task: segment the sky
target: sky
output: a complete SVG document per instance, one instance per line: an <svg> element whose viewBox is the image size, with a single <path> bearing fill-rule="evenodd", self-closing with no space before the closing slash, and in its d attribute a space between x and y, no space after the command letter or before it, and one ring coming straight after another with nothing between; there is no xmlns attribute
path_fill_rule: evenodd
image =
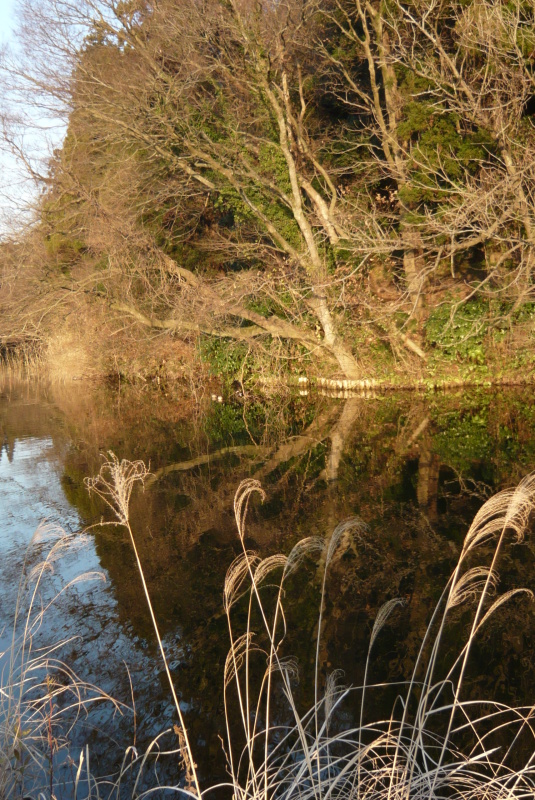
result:
<svg viewBox="0 0 535 800"><path fill-rule="evenodd" d="M32 218L32 212L39 189L18 160L10 153L2 134L2 128L0 123L0 238L15 234ZM26 116L29 121L26 130L21 129L17 130L18 144L23 146L25 154L31 162L34 169L41 174L46 171L49 154L56 147L60 147L66 130L64 119L52 117L45 109L40 115L37 105L26 108L19 106L17 110L21 119ZM16 51L16 39L15 32L18 0L0 0L0 50L11 47ZM0 114L8 102L4 102L6 95L0 72Z"/></svg>
<svg viewBox="0 0 535 800"><path fill-rule="evenodd" d="M13 23L14 5L13 0L0 0L0 40L4 42L9 40L11 36Z"/></svg>
<svg viewBox="0 0 535 800"><path fill-rule="evenodd" d="M0 239L21 230L32 217L31 207L35 205L34 201L37 196L38 189L21 164L8 150L2 137L2 129L0 124ZM65 133L65 125L61 119L51 117L45 113L41 116L35 113L35 108L19 108L20 115L26 114L32 123L26 131L18 132L22 134L25 153L30 157L33 167L42 174L47 162L49 154L54 147L60 146ZM9 48L16 50L16 40L15 33L17 6L18 0L0 0L0 49ZM0 113L4 104L2 77L0 72Z"/></svg>
<svg viewBox="0 0 535 800"><path fill-rule="evenodd" d="M17 228L20 218L20 206L31 200L34 187L26 180L14 158L3 150L0 143L0 237L11 232L13 227ZM14 45L15 11L15 0L0 0L0 47ZM0 102L2 89L0 82Z"/></svg>

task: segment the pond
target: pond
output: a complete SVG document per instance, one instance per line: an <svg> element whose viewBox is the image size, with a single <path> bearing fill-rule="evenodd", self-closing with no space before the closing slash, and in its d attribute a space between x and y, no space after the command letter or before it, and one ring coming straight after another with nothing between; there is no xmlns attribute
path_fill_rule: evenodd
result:
<svg viewBox="0 0 535 800"><path fill-rule="evenodd" d="M407 680L434 607L455 564L471 520L486 498L535 469L535 406L531 389L490 389L445 393L330 398L311 394L263 399L231 390L222 398L197 398L195 403L163 389L80 384L54 385L19 383L5 378L0 394L1 623L3 647L8 644L23 563L36 564L55 534L47 529L27 557L25 551L42 519L74 534L88 528L87 534L68 549L46 581L52 594L81 573L101 573L66 590L44 617L38 636L44 645L66 640L59 654L81 680L96 684L121 704L119 712L108 702L97 702L70 735L72 754L88 743L97 774L115 770L124 748L134 743L139 749L174 722L174 713L131 547L124 529L102 524L112 519L107 507L85 489L84 478L98 474L105 454L112 450L120 459L142 459L152 472L143 491L135 489L131 501L132 527L201 776L206 785L225 777L226 767L219 736L224 736L223 673L228 647L228 629L221 600L226 571L240 550L233 510L235 490L244 478L258 478L266 493L265 502L252 498L247 521L246 546L263 556L288 551L303 537L315 535L328 540L339 521L358 515L365 524L346 539L329 568L319 655L322 680L335 669L343 670L343 683L361 685L373 622L383 602L396 597L403 600L377 638L372 661L373 683L390 683L374 705L392 706L396 681ZM531 702L535 627L528 603L514 598L486 625L473 652L467 692L512 703ZM304 708L312 703L321 575L317 560L307 559L285 591L287 634L284 651L297 659L301 673L295 696ZM535 585L533 536L507 546L500 563L501 589ZM445 641L444 664L457 651L462 618ZM67 784L72 763L62 760L56 779Z"/></svg>

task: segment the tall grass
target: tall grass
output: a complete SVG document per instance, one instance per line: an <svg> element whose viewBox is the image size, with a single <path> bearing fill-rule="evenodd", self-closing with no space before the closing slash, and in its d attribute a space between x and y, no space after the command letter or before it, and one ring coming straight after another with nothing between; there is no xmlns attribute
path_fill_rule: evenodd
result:
<svg viewBox="0 0 535 800"><path fill-rule="evenodd" d="M16 380L21 380L40 373L44 365L44 361L41 344L38 340L28 339L15 343L8 343L0 341L0 374Z"/></svg>
<svg viewBox="0 0 535 800"><path fill-rule="evenodd" d="M245 546L246 514L253 495L265 496L258 481L244 480L236 494L234 508L241 553L229 567L224 587L224 604L231 644L224 671L224 692L227 728L228 783L202 791L187 731L158 629L129 518L129 499L134 483L146 479L147 471L142 462L120 462L112 453L98 476L87 483L112 507L117 523L128 529L177 714L178 750L187 775L181 784L165 789L197 796L215 789L226 789L235 800L294 800L351 800L440 800L453 797L465 800L497 800L532 798L535 794L534 707L509 707L492 698L468 699L464 696L467 668L474 643L492 615L518 594L533 599L529 589L516 589L500 594L497 566L502 551L511 539L520 541L525 534L534 505L535 476L526 477L517 488L497 494L481 508L468 531L456 567L437 604L420 647L410 679L400 686L390 714L370 721L370 693L381 689L367 684L373 648L387 620L401 601L395 598L387 601L377 616L370 639L363 687L352 688L339 685L339 673L333 672L322 686L319 641L322 635L326 585L331 564L353 530L364 525L357 517L341 523L327 541L313 536L299 542L288 555L273 555L263 559ZM285 655L286 619L284 604L288 579L307 557L318 556L324 572L320 590L313 706L303 711L298 706L294 691L297 664ZM460 605L471 611L467 634L451 664L443 664L443 649L452 616ZM125 777L135 771L134 795L153 794L157 787L142 791L142 776L149 755L126 759L119 778L108 790L119 796L126 786ZM356 693L361 706L350 725L342 706ZM241 723L244 746L237 746L231 721L236 712ZM524 763L517 765L520 744L527 738L531 745ZM481 563L492 544L490 563ZM261 682L254 680L260 667ZM287 711L281 712L281 697ZM159 740L150 747L160 749Z"/></svg>
<svg viewBox="0 0 535 800"><path fill-rule="evenodd" d="M58 593L46 586L46 579L54 570L54 565L66 552L84 545L84 537L76 534L67 534L55 526L41 525L36 531L26 552L15 604L9 643L0 653L0 798L56 795L60 768L68 757L70 738L74 726L92 703L106 699L118 706L109 696L81 679L61 658L61 652L71 640L57 641L50 646L44 646L39 642L43 622L62 595L74 585L87 580L103 579L103 575L97 572L85 573L65 584Z"/></svg>
<svg viewBox="0 0 535 800"><path fill-rule="evenodd" d="M180 704L175 689L151 600L129 517L129 504L131 493L136 482L144 482L149 473L143 461L132 462L125 460L119 461L113 453L109 453L110 458L102 466L98 476L86 480L87 487L103 499L115 515L117 523L127 530L135 557L154 631L160 651L164 668L175 707L179 724L175 729L180 742L182 757L185 765L186 779L189 786L194 789L197 796L201 794L196 768Z"/></svg>
<svg viewBox="0 0 535 800"><path fill-rule="evenodd" d="M42 622L71 582L57 594L43 592L46 577L64 552L83 543L80 535L67 535L44 525L36 531L30 552L43 552L36 564L27 556L17 597L11 642L0 655L2 670L0 692L0 797L87 798L160 797L175 793L197 798L216 790L235 800L375 800L517 800L535 797L535 707L510 707L493 698L472 699L466 689L468 665L477 638L500 607L515 597L534 598L527 588L499 592L498 562L506 545L524 538L534 508L535 475L488 500L477 514L465 538L457 564L432 614L409 680L395 687L397 696L388 715L373 714L378 693L386 688L369 684L374 648L383 627L402 601L390 598L379 611L371 632L362 687L344 687L336 670L322 682L320 639L324 634L327 583L331 566L363 524L357 517L338 524L327 540L313 536L300 541L288 555L276 554L263 558L246 547L246 519L252 497L265 497L258 481L243 481L235 497L234 510L241 552L228 569L222 595L231 643L223 675L227 729L225 746L229 778L223 785L202 787L179 698L175 688L149 594L129 514L130 495L136 483L144 483L148 473L143 462L120 461L111 453L97 477L88 481L89 488L99 494L112 509L116 523L128 531L176 711L176 724L156 738L143 754L131 746L124 755L118 775L106 780L94 778L88 748L81 751L70 782L61 788L59 775L74 724L92 702L108 697L80 679L59 656L65 641L46 648L39 645ZM309 558L318 558L323 573L318 592L318 620L311 708L300 709L295 689L297 664L285 651L287 624L285 605L291 575ZM461 608L468 632L449 663L444 656L452 623L457 627ZM172 757L183 772L180 781L167 786L155 764ZM75 582L102 576L93 573L80 576ZM242 731L237 737L236 718Z"/></svg>

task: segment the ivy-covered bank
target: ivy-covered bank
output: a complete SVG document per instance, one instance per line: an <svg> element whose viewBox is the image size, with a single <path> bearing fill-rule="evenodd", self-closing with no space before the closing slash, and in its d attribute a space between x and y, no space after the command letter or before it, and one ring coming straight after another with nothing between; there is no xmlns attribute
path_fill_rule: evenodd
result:
<svg viewBox="0 0 535 800"><path fill-rule="evenodd" d="M362 365L362 378L353 380L341 377L327 377L311 354L296 350L292 358L281 364L273 352L254 353L245 343L235 343L227 339L202 338L199 347L200 361L214 378L218 378L225 389L230 391L235 383L273 390L284 385L296 387L304 391L315 388L324 391L448 388L458 386L483 386L531 383L535 378L535 303L525 303L515 310L511 304L476 297L463 304L453 302L451 298L446 298L443 303L427 313L425 321L419 326L411 323L407 315L396 315L400 339L405 329L410 332L416 352L394 346L378 324L362 332L360 337L353 336L355 350Z"/></svg>

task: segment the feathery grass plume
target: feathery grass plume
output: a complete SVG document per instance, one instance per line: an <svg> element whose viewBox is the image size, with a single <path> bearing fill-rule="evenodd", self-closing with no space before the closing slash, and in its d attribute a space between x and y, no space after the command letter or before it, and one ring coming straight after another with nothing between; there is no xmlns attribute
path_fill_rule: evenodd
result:
<svg viewBox="0 0 535 800"><path fill-rule="evenodd" d="M394 598L385 602L380 608L374 621L369 643L365 666L360 705L360 714L359 729L358 750L360 750L362 745L361 739L361 735L363 728L363 721L366 695L366 691L368 683L368 674L372 649L375 642L396 607L405 605L403 598ZM360 771L361 765L359 760L357 776L357 781L360 785L361 776Z"/></svg>
<svg viewBox="0 0 535 800"><path fill-rule="evenodd" d="M299 666L296 658L289 656L291 657L284 657L279 659L277 663L272 665L272 671L284 673L287 679L298 680L299 676Z"/></svg>
<svg viewBox="0 0 535 800"><path fill-rule="evenodd" d="M341 690L338 687L338 681L343 675L343 671L339 669L336 669L328 675L325 686L324 695L324 710L326 723L330 720L331 715L336 704L336 699Z"/></svg>
<svg viewBox="0 0 535 800"><path fill-rule="evenodd" d="M447 605L448 609L462 604L470 599L474 600L482 592L486 589L489 592L495 592L500 578L496 572L492 573L488 567L482 566L478 566L470 569L459 578L452 588Z"/></svg>
<svg viewBox="0 0 535 800"><path fill-rule="evenodd" d="M245 521L251 496L256 492L260 495L262 502L265 498L265 493L259 481L255 479L246 479L240 483L234 499L234 511L239 537L243 541L245 529Z"/></svg>
<svg viewBox="0 0 535 800"><path fill-rule="evenodd" d="M265 578L273 571L280 568L285 569L288 561L287 557L282 554L275 554L262 559L258 564L254 573L254 580L259 586Z"/></svg>
<svg viewBox="0 0 535 800"><path fill-rule="evenodd" d="M97 476L86 478L84 482L89 491L93 492L103 499L113 512L120 524L128 527L130 498L135 483L139 482L143 485L150 473L143 461L139 460L132 462L126 459L120 461L112 451L108 451L108 458L102 466Z"/></svg>
<svg viewBox="0 0 535 800"><path fill-rule="evenodd" d="M517 542L521 542L525 536L530 516L535 507L535 473L524 477L514 491L512 500L509 504L505 514L504 525L505 530L510 529L515 531Z"/></svg>
<svg viewBox="0 0 535 800"><path fill-rule="evenodd" d="M224 671L224 684L225 688L229 686L233 679L237 677L240 668L246 656L252 650L252 642L254 635L252 632L246 632L235 640L232 645L227 654ZM258 647L254 648L259 652L265 652Z"/></svg>
<svg viewBox="0 0 535 800"><path fill-rule="evenodd" d="M183 716L170 671L169 666L149 592L135 539L130 521L129 508L130 497L135 483L140 482L142 487L149 472L143 461L132 462L126 459L120 461L114 453L109 451L109 458L102 466L98 475L92 478L86 478L85 483L89 491L95 493L102 498L114 513L116 521L108 524L117 524L126 528L130 539L153 627L160 651L165 672L183 735L180 739L184 744L182 759L187 766L186 773L191 776L197 797L200 797L201 793L196 770L196 766Z"/></svg>
<svg viewBox="0 0 535 800"><path fill-rule="evenodd" d="M325 606L326 588L326 584L329 568L338 549L342 543L347 541L348 536L357 532L363 533L367 531L368 527L360 517L354 516L343 521L336 526L333 531L324 548L324 553L320 563L323 571L318 622L318 628L316 644L315 669L314 694L316 710L320 705L319 688L320 658L319 660L321 638L323 630L323 621ZM316 737L318 734L318 716L316 711Z"/></svg>
<svg viewBox="0 0 535 800"><path fill-rule="evenodd" d="M290 552L287 558L287 562L285 568L285 577L287 577L299 567L306 556L315 553L321 553L324 549L325 544L323 539L318 536L311 536L303 539L296 543Z"/></svg>
<svg viewBox="0 0 535 800"><path fill-rule="evenodd" d="M484 626L485 622L492 616L499 607L507 602L515 596L522 595L526 595L532 602L535 598L534 592L526 588L521 587L510 590L504 593L494 601L479 622L477 630Z"/></svg>
<svg viewBox="0 0 535 800"><path fill-rule="evenodd" d="M370 637L369 648L370 652L380 632L388 620L395 608L399 606L403 606L405 601L401 598L394 598L385 602L380 608L375 619Z"/></svg>
<svg viewBox="0 0 535 800"><path fill-rule="evenodd" d="M515 494L515 490L507 489L490 498L480 509L475 516L463 543L463 552L467 552L481 543L492 537L496 531L500 531L503 527L504 519L503 512L513 500Z"/></svg>
<svg viewBox="0 0 535 800"><path fill-rule="evenodd" d="M352 726L346 713L337 725L337 714L353 690L337 686L338 672L330 675L320 698L316 654L315 703L305 713L299 712L292 690L293 664L282 652L283 638L275 636L277 620L284 616L282 605L284 581L301 562L305 554L319 550L319 541L313 538L297 545L286 560L270 557L264 570L261 563L247 560L250 600L256 600L269 645L267 675L260 687L256 704L255 721L263 708L263 732L256 724L243 727L250 735L232 773L232 787L235 798L294 800L439 800L455 797L461 800L523 800L535 796L535 753L518 769L509 762L521 734L529 734L535 751L535 708L512 708L492 700L468 701L460 697L466 665L473 640L486 620L511 598L525 592L532 599L531 590L514 589L489 602L498 587L497 561L506 533L513 532L517 540L524 535L530 513L535 480L527 478L516 491L505 492L487 502L469 530L457 566L433 614L408 683L401 685L390 716L365 723L363 712L366 691L380 692L380 686L367 686L367 674L372 648L394 609L402 603L397 597L381 607L371 632L363 687L358 688L360 695L360 720ZM443 673L441 644L451 609L470 601L474 603L467 639L443 677L435 677L439 664ZM323 569L318 636L322 634L321 616L324 606L326 571L348 530L364 526L353 519L338 527L323 548ZM271 720L270 697L278 688L271 678L278 672L288 704L289 723ZM490 563L465 569L466 552L494 537L496 547ZM270 565L283 567L276 596L260 593L261 581L271 574ZM247 635L239 640L240 658L239 669L248 673L248 649L252 647L251 613L247 619ZM238 532L243 543L247 496L243 488L236 504ZM509 744L499 752L492 740L509 732L513 735ZM254 705L246 679L244 708L251 709ZM240 586L244 594L245 579L243 571ZM239 683L238 670L231 676ZM233 752L230 738L227 751ZM234 611L228 604L228 617Z"/></svg>
<svg viewBox="0 0 535 800"><path fill-rule="evenodd" d="M332 561L337 550L342 542L346 540L348 534L358 532L362 533L367 532L368 527L360 517L356 516L347 519L337 525L332 534L328 542L325 559L325 569L327 569Z"/></svg>
<svg viewBox="0 0 535 800"><path fill-rule="evenodd" d="M260 563L260 559L254 551L246 551L235 558L228 569L225 580L223 593L224 601L224 609L227 614L240 597L240 590L249 573L251 564L254 569L256 564Z"/></svg>
<svg viewBox="0 0 535 800"><path fill-rule="evenodd" d="M477 513L465 539L462 551L465 553L487 540L497 533L514 532L517 543L523 540L530 516L535 506L535 473L527 476L520 482L516 488L504 490L488 500Z"/></svg>
<svg viewBox="0 0 535 800"><path fill-rule="evenodd" d="M104 574L97 572L88 572L68 582L58 592L50 590L45 579L54 572L54 565L61 556L85 543L82 537L66 533L56 526L42 524L36 531L25 554L23 571L17 594L10 645L0 656L2 667L0 677L0 796L5 798L47 792L51 797L56 791L55 770L67 756L70 735L81 714L94 702L108 700L121 712L121 706L108 695L82 679L60 658L60 653L74 638L67 639L44 646L38 644L44 617L69 588L82 581L104 579ZM42 559L31 568L28 563L36 553Z"/></svg>

